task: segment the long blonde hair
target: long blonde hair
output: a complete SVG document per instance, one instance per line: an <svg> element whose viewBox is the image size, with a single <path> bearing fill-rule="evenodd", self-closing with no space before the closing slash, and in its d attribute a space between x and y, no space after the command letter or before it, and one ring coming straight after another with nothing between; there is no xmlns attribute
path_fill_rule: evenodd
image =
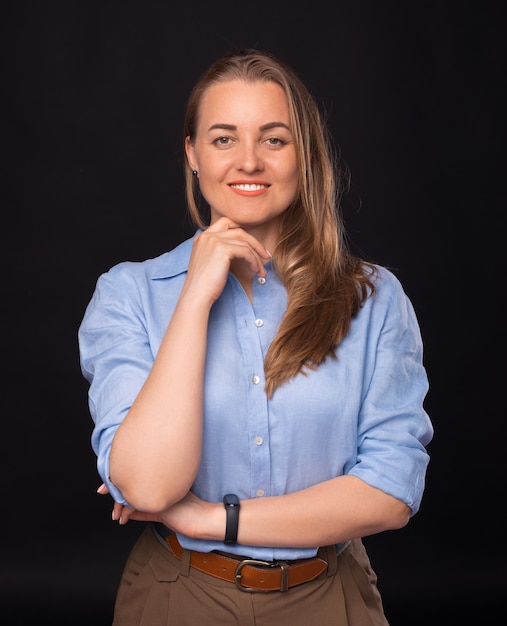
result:
<svg viewBox="0 0 507 626"><path fill-rule="evenodd" d="M299 173L299 188L295 201L283 213L280 239L273 253L273 266L287 290L288 305L277 332L265 356L266 393L271 397L276 388L307 368L315 370L327 357L336 358L336 349L349 330L351 321L369 294L375 292L372 277L374 266L351 254L346 243L344 229L339 210L343 178L329 133L317 103L296 73L286 64L269 53L256 50L240 50L220 58L203 74L190 93L184 121L184 140L195 138L200 103L207 88L213 84L234 79L249 81L272 81L281 86L287 97L291 127L296 147ZM189 164L185 161L186 195L190 216L197 227L205 229L208 225L200 209L203 200Z"/></svg>

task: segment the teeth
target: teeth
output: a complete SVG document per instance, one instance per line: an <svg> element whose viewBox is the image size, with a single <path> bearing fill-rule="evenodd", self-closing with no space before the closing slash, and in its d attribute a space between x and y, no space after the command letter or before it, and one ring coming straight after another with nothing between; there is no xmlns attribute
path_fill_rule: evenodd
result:
<svg viewBox="0 0 507 626"><path fill-rule="evenodd" d="M267 187L267 185L255 184L233 184L232 187L240 190L247 191L254 191L262 189Z"/></svg>

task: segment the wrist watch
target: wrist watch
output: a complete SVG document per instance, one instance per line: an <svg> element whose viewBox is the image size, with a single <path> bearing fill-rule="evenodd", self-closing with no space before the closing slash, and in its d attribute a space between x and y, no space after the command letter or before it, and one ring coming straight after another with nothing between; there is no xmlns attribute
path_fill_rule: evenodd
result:
<svg viewBox="0 0 507 626"><path fill-rule="evenodd" d="M224 543L227 544L236 544L237 540L240 504L238 497L233 494L226 494L223 499L224 506L226 511L226 529Z"/></svg>

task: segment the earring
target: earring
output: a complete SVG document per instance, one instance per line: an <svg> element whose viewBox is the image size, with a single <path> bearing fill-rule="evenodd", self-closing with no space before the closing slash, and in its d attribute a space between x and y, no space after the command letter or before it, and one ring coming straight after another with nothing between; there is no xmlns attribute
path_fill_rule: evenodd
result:
<svg viewBox="0 0 507 626"><path fill-rule="evenodd" d="M198 173L197 170L193 170L192 173L194 177L198 177Z"/></svg>

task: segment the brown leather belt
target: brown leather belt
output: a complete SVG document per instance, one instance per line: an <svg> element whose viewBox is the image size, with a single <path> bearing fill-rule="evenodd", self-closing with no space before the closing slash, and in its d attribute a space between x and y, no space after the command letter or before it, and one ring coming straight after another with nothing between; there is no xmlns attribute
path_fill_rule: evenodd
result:
<svg viewBox="0 0 507 626"><path fill-rule="evenodd" d="M326 570L328 565L326 561L317 557L288 562L284 561L276 561L270 562L254 559L245 559L229 557L213 552L205 553L191 550L190 566L202 572L225 581L233 583L242 591L286 591L290 588L313 580ZM169 534L166 538L167 543L174 556L181 560L184 551L175 534Z"/></svg>

